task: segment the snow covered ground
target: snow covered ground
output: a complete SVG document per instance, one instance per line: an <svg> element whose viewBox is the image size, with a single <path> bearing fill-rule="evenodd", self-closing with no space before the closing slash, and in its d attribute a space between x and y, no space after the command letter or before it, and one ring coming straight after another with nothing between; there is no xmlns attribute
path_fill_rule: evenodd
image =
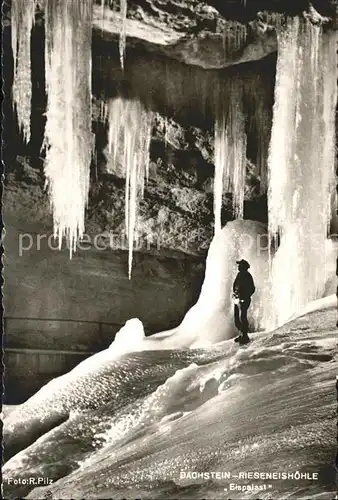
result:
<svg viewBox="0 0 338 500"><path fill-rule="evenodd" d="M326 304L323 308L296 319L274 332L253 334L253 341L248 347L238 348L231 339L206 349L152 350L122 355L109 360L109 349L98 355L95 362L88 360L88 370L78 367L68 374L51 382L28 401L11 412L5 419L5 437L8 449L14 455L3 467L4 493L7 499L18 497L41 498L49 489L54 498L192 498L257 498L258 492L260 498L315 498L332 499L335 490L336 412L335 379L338 367L335 307ZM290 473L289 479L257 480L243 479L243 474L252 471L267 473ZM53 484L35 488L31 485L13 485L13 479L52 478ZM209 480L206 475L197 477L196 473L209 473ZM243 486L251 487L250 491L242 492Z"/></svg>

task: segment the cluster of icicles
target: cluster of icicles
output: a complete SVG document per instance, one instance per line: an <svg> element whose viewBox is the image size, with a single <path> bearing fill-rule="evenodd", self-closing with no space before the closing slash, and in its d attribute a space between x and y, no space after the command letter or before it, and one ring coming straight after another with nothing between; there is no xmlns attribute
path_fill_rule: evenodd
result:
<svg viewBox="0 0 338 500"><path fill-rule="evenodd" d="M215 140L214 145L215 149L214 202L215 232L221 231L221 214L223 193L227 193L232 192L232 199L234 214L238 219L243 217L246 170L246 154L247 144L245 128L245 117L243 107L243 87L242 82L238 79L234 78L228 88L229 96L224 95L223 88L218 88L216 101L215 136Z"/></svg>
<svg viewBox="0 0 338 500"><path fill-rule="evenodd" d="M108 172L113 174L119 169L121 165L124 170L126 179L125 198L125 225L129 248L128 269L129 279L131 276L132 266L133 246L136 236L136 229L139 200L143 197L144 193L145 180L148 180L149 170L149 151L152 133L153 123L153 115L151 111L146 110L139 100L129 100L118 97L110 100L104 108L104 117L108 122L109 126L108 135L108 148L109 152L112 156L112 163L106 167Z"/></svg>
<svg viewBox="0 0 338 500"><path fill-rule="evenodd" d="M305 276L317 283L321 278L306 272L314 255L319 259L323 257L327 223L330 217L327 195L334 173L334 106L336 94L335 36L324 35L321 28L299 18L292 18L282 26L277 23L278 39L278 59L275 104L269 160L266 154L271 133L264 128L266 112L262 99L257 106L257 132L262 139L258 153L258 172L263 186L268 184L270 233L271 237L288 235L281 247L280 255L285 245L287 256L293 255L291 248L297 249L297 259L290 259L290 280L301 283ZM75 249L77 240L84 234L84 217L89 187L89 172L93 146L91 126L91 42L93 0L12 0L12 38L14 58L14 74L13 97L24 138L28 141L30 136L31 90L30 59L30 38L36 6L45 10L45 47L47 104L45 138L44 144L46 149L45 174L53 211L54 233L59 239L60 248L64 235L69 240L71 252ZM214 202L215 232L221 229L222 196L231 191L234 216L243 218L246 171L247 140L244 107L246 83L235 77L225 86L220 82L215 91L215 159ZM109 148L113 157L113 169L122 164L126 176L125 223L129 244L129 277L131 273L133 245L137 226L137 211L139 200L143 193L149 165L149 151L152 129L152 113L144 108L139 101L116 98L107 103L106 111L109 128ZM127 4L125 0L120 1L121 16L120 57L123 66L125 48ZM297 290L289 283L294 297L301 302L308 300L310 285L306 289ZM235 32L236 45L240 45L246 36L245 30L241 28ZM308 235L303 234L299 221L304 216L308 225ZM276 303L283 302L285 295L275 296ZM276 291L279 277L275 271ZM335 70L324 74L331 66ZM286 308L295 309L295 303Z"/></svg>
<svg viewBox="0 0 338 500"><path fill-rule="evenodd" d="M280 238L281 244L272 263L272 287L275 316L273 324L282 324L288 317L291 311L295 312L312 300L321 297L324 292L325 270L327 265L326 248L328 229L331 217L330 194L334 192L335 174L335 112L337 100L337 62L336 55L337 33L324 34L321 26L312 24L307 19L304 23L298 18L288 20L286 28L278 32L278 55L273 123L268 164L268 205L269 233L271 239Z"/></svg>
<svg viewBox="0 0 338 500"><path fill-rule="evenodd" d="M242 24L234 22L228 21L225 26L223 33L223 47L226 54L229 50L232 54L232 52L238 50L243 47L247 37L247 33L246 26Z"/></svg>
<svg viewBox="0 0 338 500"><path fill-rule="evenodd" d="M45 64L47 103L44 145L46 152L45 168L46 184L50 196L54 225L54 235L58 238L61 249L63 236L67 239L70 249L70 255L75 250L77 241L84 234L85 210L88 198L90 169L94 140L91 129L92 110L91 73L91 56L93 0L12 0L11 20L13 57L14 61L13 101L17 112L18 122L24 138L28 142L30 138L30 124L32 92L31 87L31 63L30 44L32 28L37 7L44 10L45 24ZM122 20L121 25L120 49L121 65L124 59L126 30L127 0L121 0L120 4Z"/></svg>

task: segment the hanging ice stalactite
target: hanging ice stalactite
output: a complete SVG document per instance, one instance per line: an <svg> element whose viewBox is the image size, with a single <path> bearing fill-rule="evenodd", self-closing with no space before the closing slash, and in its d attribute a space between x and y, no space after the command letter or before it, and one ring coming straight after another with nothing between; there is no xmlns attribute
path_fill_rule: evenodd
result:
<svg viewBox="0 0 338 500"><path fill-rule="evenodd" d="M261 18L264 23L271 27L272 26L279 30L285 22L285 14L280 13L276 13L270 14L272 13L263 12L265 13L261 13Z"/></svg>
<svg viewBox="0 0 338 500"><path fill-rule="evenodd" d="M233 208L236 218L243 218L246 169L246 158L247 140L245 130L245 120L243 106L243 89L240 81L235 81L232 90L230 102L228 122L227 126L229 138L229 145L231 149L232 157L230 182L229 183L232 188Z"/></svg>
<svg viewBox="0 0 338 500"><path fill-rule="evenodd" d="M236 218L243 218L246 169L246 156L247 142L245 130L245 118L243 108L243 87L240 79L234 78L230 86L228 94L228 104L226 104L225 88L217 93L217 98L215 104L216 113L215 126L215 166L214 189L214 200L215 232L221 230L221 218L222 198L223 192L227 193L232 192L232 199L233 211Z"/></svg>
<svg viewBox="0 0 338 500"><path fill-rule="evenodd" d="M237 24L236 29L236 50L237 50L241 49L245 40L244 41L243 31L243 27L241 24Z"/></svg>
<svg viewBox="0 0 338 500"><path fill-rule="evenodd" d="M121 25L119 43L120 61L121 67L123 70L124 66L125 55L126 45L126 38L127 16L127 0L120 0Z"/></svg>
<svg viewBox="0 0 338 500"><path fill-rule="evenodd" d="M216 103L215 102L216 110L215 126L214 161L215 168L214 175L214 215L215 233L219 232L222 228L221 223L221 216L223 196L223 188L224 190L223 180L226 173L225 168L228 166L225 160L227 157L227 151L228 145L226 123L227 120L226 105L223 98L222 92L218 88Z"/></svg>
<svg viewBox="0 0 338 500"><path fill-rule="evenodd" d="M229 22L226 22L224 29L223 27L222 39L224 56L225 60L227 60L228 54L231 48L231 43L232 39L231 34L231 27Z"/></svg>
<svg viewBox="0 0 338 500"><path fill-rule="evenodd" d="M133 254L133 248L136 237L136 228L139 199L143 196L145 178L148 178L149 162L149 151L152 131L153 117L152 112L147 111L138 100L129 100L122 98L114 98L108 104L108 118L109 122L108 143L109 152L112 153L113 160L109 172L113 173L122 166L126 178L125 195L125 223L129 249L128 268L129 278L131 277Z"/></svg>
<svg viewBox="0 0 338 500"><path fill-rule="evenodd" d="M236 51L241 49L245 43L247 34L246 28L244 25L236 23L235 28L235 44L234 48Z"/></svg>
<svg viewBox="0 0 338 500"><path fill-rule="evenodd" d="M65 235L70 245L70 255L75 250L77 239L84 234L85 209L88 197L90 165L94 143L91 128L92 107L91 102L91 49L92 27L92 0L45 0L45 54L47 101L45 136L44 145L46 149L45 169L46 183L49 192L53 214L54 234L59 240L59 248Z"/></svg>
<svg viewBox="0 0 338 500"><path fill-rule="evenodd" d="M106 122L108 118L108 112L109 112L107 104L104 100L100 100L100 101L99 120L102 122Z"/></svg>
<svg viewBox="0 0 338 500"><path fill-rule="evenodd" d="M126 33L127 11L127 4L128 0L120 0L120 13L121 21L120 30L119 45L120 61L121 67L123 70L124 65L126 45ZM105 14L105 5L107 4L113 8L114 6L114 0L101 0L101 17L102 21L101 25L101 29L104 30Z"/></svg>
<svg viewBox="0 0 338 500"><path fill-rule="evenodd" d="M274 112L269 161L269 183L268 202L269 230L270 240L280 236L280 246L272 262L272 286L274 313L271 326L275 326L283 323L302 307L311 301L321 297L325 289L326 247L328 226L330 221L330 207L328 194L334 180L335 150L335 112L337 101L337 66L335 50L337 35L332 33L329 41L320 26L314 26L310 22L294 18L287 21L286 27L278 33L278 55Z"/></svg>
<svg viewBox="0 0 338 500"><path fill-rule="evenodd" d="M248 113L249 131L255 136L256 152L256 156L251 159L256 166L256 175L259 179L260 183L260 190L262 194L266 192L267 188L267 163L271 133L272 119L272 114L273 84L273 79L270 80L266 75L254 74L249 74L244 81L244 86L245 100L247 104Z"/></svg>
<svg viewBox="0 0 338 500"><path fill-rule="evenodd" d="M241 34L242 44L246 43L247 37L247 29L246 25L241 25Z"/></svg>
<svg viewBox="0 0 338 500"><path fill-rule="evenodd" d="M236 22L227 21L225 26L223 30L223 48L226 58L230 54L231 56L231 52L240 50L246 42L247 32L245 26Z"/></svg>
<svg viewBox="0 0 338 500"><path fill-rule="evenodd" d="M256 129L258 134L257 155L256 163L258 168L258 175L260 183L260 192L265 194L268 186L268 174L267 159L268 159L271 130L270 126L271 124L271 114L270 109L265 108L263 105L260 111L259 116L259 124Z"/></svg>
<svg viewBox="0 0 338 500"><path fill-rule="evenodd" d="M246 26L234 21L227 21L223 29L222 38L224 57L225 61L227 61L229 57L233 58L235 53L243 48L246 42L247 33Z"/></svg>
<svg viewBox="0 0 338 500"><path fill-rule="evenodd" d="M31 74L31 33L34 21L37 0L12 0L11 11L11 28L12 46L14 65L14 74L12 91L13 93L13 103L16 109L20 130L26 143L30 140L30 130L31 108L32 93Z"/></svg>
<svg viewBox="0 0 338 500"><path fill-rule="evenodd" d="M271 138L273 97L273 81L268 82L266 75L260 75L256 82L256 90L254 94L255 108L255 126L257 138L257 154L256 163L258 167L258 172L260 183L260 193L267 193L268 183L268 161L270 141Z"/></svg>

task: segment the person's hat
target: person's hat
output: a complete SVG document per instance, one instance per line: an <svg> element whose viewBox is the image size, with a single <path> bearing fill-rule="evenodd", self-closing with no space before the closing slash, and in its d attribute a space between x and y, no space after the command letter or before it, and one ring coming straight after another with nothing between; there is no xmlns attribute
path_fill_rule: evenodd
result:
<svg viewBox="0 0 338 500"><path fill-rule="evenodd" d="M250 268L250 264L245 260L243 259L235 262L241 267L246 267L244 268L248 269Z"/></svg>

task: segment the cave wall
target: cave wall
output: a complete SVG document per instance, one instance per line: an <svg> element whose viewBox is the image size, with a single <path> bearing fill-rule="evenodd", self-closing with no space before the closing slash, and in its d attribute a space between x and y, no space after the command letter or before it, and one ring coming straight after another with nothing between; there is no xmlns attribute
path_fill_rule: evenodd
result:
<svg viewBox="0 0 338 500"><path fill-rule="evenodd" d="M6 255L5 266L6 289L4 304L6 318L19 317L23 320L7 320L6 344L10 347L82 351L96 351L107 347L126 320L137 316L143 323L147 334L176 326L189 308L197 300L204 273L204 265L201 259L172 258L142 254L136 255L132 281L127 278L127 252L101 251L85 244L70 260L68 249L53 249L41 235L51 235L51 228L38 224L33 225L5 213L6 235L4 243ZM31 249L20 252L20 234L30 234L32 243ZM22 240L27 248L29 239L26 235ZM86 321L109 324L85 324Z"/></svg>
<svg viewBox="0 0 338 500"><path fill-rule="evenodd" d="M38 391L43 386L53 379L67 373L84 360L91 355L90 352L76 353L78 352L51 350L37 350L22 348L6 348L4 354L5 373L4 376L4 395L3 404L14 405L21 404Z"/></svg>

